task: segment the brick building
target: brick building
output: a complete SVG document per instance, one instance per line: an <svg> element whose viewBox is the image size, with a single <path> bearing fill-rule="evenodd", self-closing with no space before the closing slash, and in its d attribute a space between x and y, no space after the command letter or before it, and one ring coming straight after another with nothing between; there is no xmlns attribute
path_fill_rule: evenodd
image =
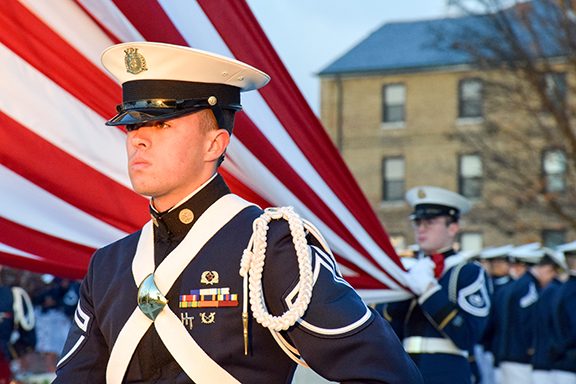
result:
<svg viewBox="0 0 576 384"><path fill-rule="evenodd" d="M397 248L402 249L414 242L412 230L407 218L410 210L404 200L404 192L417 185L434 185L462 193L473 201L473 209L464 219L460 242L463 249L473 250L510 243L517 244L536 241L552 246L571 239L572 233L562 222L548 216L525 212L533 216L530 227L510 233L503 232L483 219L482 210L486 208L486 200L496 198L489 193L491 180L485 177L482 153L450 137L456 131L479 129L486 121L485 94L483 87L486 74L475 69L469 56L434 47L434 31L444 28L455 30L460 24L477 22L473 17L456 18L392 23L384 25L320 72L321 88L321 120L372 205ZM537 171L549 172L550 180L560 172L564 163L556 157L546 155L545 146L541 146L542 152L537 157L542 164L531 164ZM521 124L523 118L519 113L516 119Z"/></svg>

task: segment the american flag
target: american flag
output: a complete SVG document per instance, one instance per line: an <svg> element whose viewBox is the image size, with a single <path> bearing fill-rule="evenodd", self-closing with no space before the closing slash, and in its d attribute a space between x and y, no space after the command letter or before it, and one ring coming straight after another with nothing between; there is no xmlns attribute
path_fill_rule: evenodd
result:
<svg viewBox="0 0 576 384"><path fill-rule="evenodd" d="M132 191L127 176L123 129L107 127L103 124L114 112L121 98L121 88L105 71L100 62L100 53L110 45L121 42L146 40L191 46L235 58L271 74L272 82L257 92L243 94L244 110L238 114L233 138L220 172L235 193L264 207L289 205L319 228L332 248L344 276L369 303L406 297L405 273L384 229L335 147L292 79L247 4L244 0L57 0L4 0L0 14L0 264L64 277L81 278L95 249L137 230L148 220L148 200Z"/></svg>

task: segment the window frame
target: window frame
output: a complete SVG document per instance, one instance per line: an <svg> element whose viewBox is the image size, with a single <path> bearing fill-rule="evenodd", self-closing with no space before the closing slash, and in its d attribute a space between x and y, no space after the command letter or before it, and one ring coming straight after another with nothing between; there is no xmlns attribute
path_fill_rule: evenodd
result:
<svg viewBox="0 0 576 384"><path fill-rule="evenodd" d="M484 119L484 82L481 78L477 77L468 77L459 80L458 85L458 119ZM464 86L468 83L472 82L479 83L480 87L479 96L475 99L464 98ZM469 103L474 103L478 104L475 109L479 111L479 112L475 114L471 114L465 111L469 108Z"/></svg>
<svg viewBox="0 0 576 384"><path fill-rule="evenodd" d="M458 192L465 197L469 199L477 199L481 198L483 193L484 177L484 164L482 156L478 153L468 153L464 154L458 154L458 181L457 179L458 186ZM466 177L463 173L463 161L465 157L475 157L479 159L480 163L480 176L474 177ZM469 180L474 183L475 182L479 184L478 188L478 195L473 195L466 193L465 184L466 180Z"/></svg>
<svg viewBox="0 0 576 384"><path fill-rule="evenodd" d="M392 83L384 84L381 91L382 103L381 123L385 125L401 125L405 123L406 119L406 106L407 92L406 85L401 82ZM393 88L391 87L402 87L403 95L401 103L389 103L387 100L388 96L386 91ZM389 110L391 108L400 108L401 113L401 117L398 119L391 119Z"/></svg>
<svg viewBox="0 0 576 384"><path fill-rule="evenodd" d="M381 201L384 203L390 203L395 202L404 201L404 195L406 191L406 170L405 172L406 162L404 156L400 155L393 156L383 156L381 163L381 176L382 180L381 187ZM400 179L388 178L387 173L388 173L387 166L387 162L395 160L401 160L402 164L402 178ZM394 198L390 198L390 188L388 188L391 182L401 182L401 192Z"/></svg>

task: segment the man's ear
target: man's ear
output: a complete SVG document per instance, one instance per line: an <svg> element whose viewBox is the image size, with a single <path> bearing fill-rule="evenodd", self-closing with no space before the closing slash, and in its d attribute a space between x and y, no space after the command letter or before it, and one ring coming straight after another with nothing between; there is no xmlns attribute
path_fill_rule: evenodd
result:
<svg viewBox="0 0 576 384"><path fill-rule="evenodd" d="M458 222L453 222L449 224L448 229L448 230L451 235L452 236L456 236L460 229L460 226Z"/></svg>
<svg viewBox="0 0 576 384"><path fill-rule="evenodd" d="M213 161L219 159L225 152L228 145L230 141L230 135L228 131L224 129L217 129L209 133L210 137L209 145L208 150L206 154L206 161Z"/></svg>

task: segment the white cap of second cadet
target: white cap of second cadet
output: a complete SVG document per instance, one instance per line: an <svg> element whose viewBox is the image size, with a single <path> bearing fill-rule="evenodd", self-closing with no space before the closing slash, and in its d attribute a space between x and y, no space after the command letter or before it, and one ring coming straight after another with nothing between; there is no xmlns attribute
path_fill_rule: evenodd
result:
<svg viewBox="0 0 576 384"><path fill-rule="evenodd" d="M509 253L515 248L512 244L507 244L509 245L489 247L484 249L480 252L480 258L486 260L498 258L505 258L509 257Z"/></svg>
<svg viewBox="0 0 576 384"><path fill-rule="evenodd" d="M559 245L556 248L556 250L565 254L569 254L576 253L576 240L571 242Z"/></svg>
<svg viewBox="0 0 576 384"><path fill-rule="evenodd" d="M419 186L411 189L406 193L406 200L413 209L413 211L409 218L414 219L432 218L438 216L451 216L457 220L463 214L467 213L471 207L470 201L463 196L459 194L446 189L432 186Z"/></svg>
<svg viewBox="0 0 576 384"><path fill-rule="evenodd" d="M511 250L509 254L511 258L517 261L526 263L531 264L537 264L544 255L544 251L542 248L541 243L537 242L532 242L534 243L529 243L518 246Z"/></svg>

